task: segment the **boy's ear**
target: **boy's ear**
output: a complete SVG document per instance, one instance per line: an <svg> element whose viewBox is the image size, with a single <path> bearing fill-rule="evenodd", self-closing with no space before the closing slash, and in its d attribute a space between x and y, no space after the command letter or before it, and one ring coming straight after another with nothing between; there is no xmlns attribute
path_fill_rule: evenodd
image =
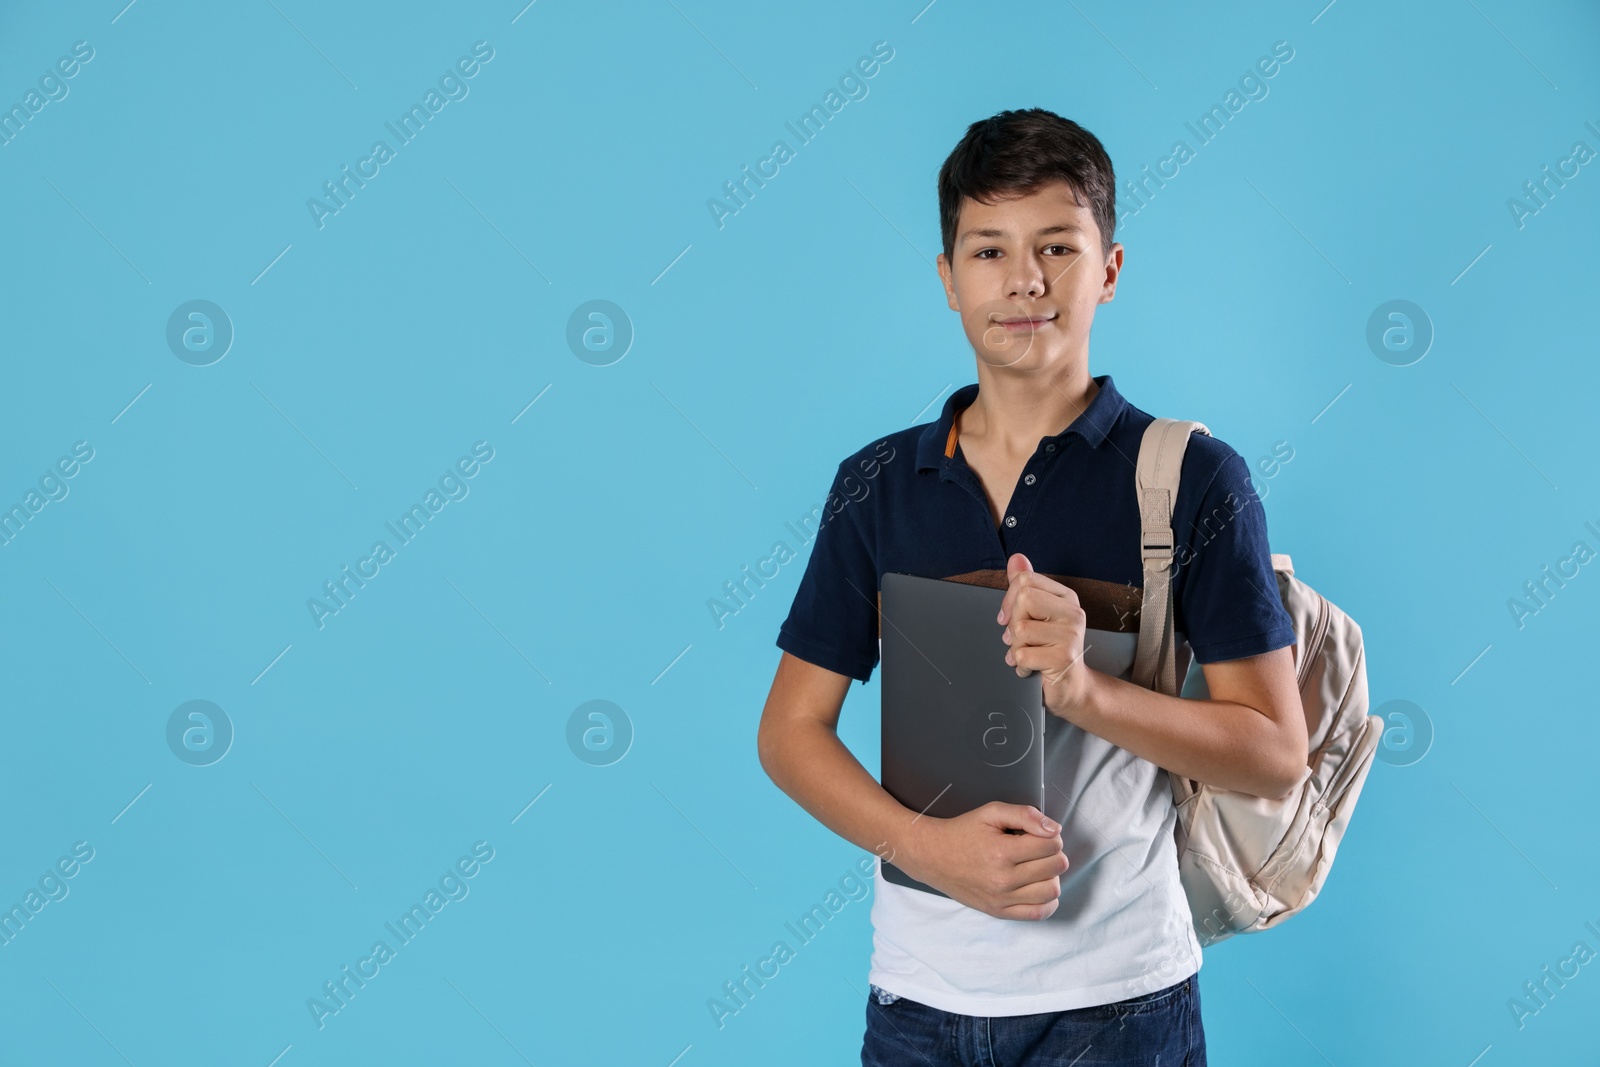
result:
<svg viewBox="0 0 1600 1067"><path fill-rule="evenodd" d="M1122 244L1114 242L1107 257L1104 270L1105 274L1101 295L1097 303L1107 303L1114 299L1116 286L1123 263L1123 256L1124 250Z"/></svg>
<svg viewBox="0 0 1600 1067"><path fill-rule="evenodd" d="M951 310L960 311L953 286L953 278L948 257L942 251L936 258L937 269L946 293L948 306Z"/></svg>

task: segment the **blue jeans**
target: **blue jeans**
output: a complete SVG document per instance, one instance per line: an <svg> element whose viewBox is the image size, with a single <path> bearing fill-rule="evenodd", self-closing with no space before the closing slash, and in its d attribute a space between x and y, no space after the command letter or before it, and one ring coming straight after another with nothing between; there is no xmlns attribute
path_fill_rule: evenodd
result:
<svg viewBox="0 0 1600 1067"><path fill-rule="evenodd" d="M1207 1067L1197 974L1164 989L1115 1003L1058 1012L1015 1016L979 1017L950 1013L870 987L862 1067L1105 1067L1110 1064L1143 1067Z"/></svg>

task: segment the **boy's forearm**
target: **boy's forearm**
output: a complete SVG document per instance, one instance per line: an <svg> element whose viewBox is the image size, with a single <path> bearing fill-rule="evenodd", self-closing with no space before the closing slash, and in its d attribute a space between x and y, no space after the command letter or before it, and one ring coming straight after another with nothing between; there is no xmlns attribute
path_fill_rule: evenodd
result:
<svg viewBox="0 0 1600 1067"><path fill-rule="evenodd" d="M762 765L775 784L822 824L848 841L889 861L899 852L912 854L918 830L928 823L888 794L825 723L801 722L775 728L771 735L764 732L759 744Z"/></svg>
<svg viewBox="0 0 1600 1067"><path fill-rule="evenodd" d="M1274 721L1252 707L1232 701L1187 699L1165 695L1103 672L1092 671L1087 701L1072 713L1071 720L1082 728L1171 772L1207 784L1275 799L1288 789L1281 731Z"/></svg>

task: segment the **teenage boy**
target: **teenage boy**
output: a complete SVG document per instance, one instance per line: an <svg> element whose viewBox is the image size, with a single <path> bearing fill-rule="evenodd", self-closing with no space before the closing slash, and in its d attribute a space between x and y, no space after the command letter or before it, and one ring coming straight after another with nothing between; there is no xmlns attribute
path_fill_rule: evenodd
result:
<svg viewBox="0 0 1600 1067"><path fill-rule="evenodd" d="M1101 1064L1204 1065L1205 1047L1196 976L1202 960L1177 866L1169 772L1262 797L1283 797L1302 778L1307 738L1293 667L1294 630L1276 592L1264 514L1240 454L1216 437L1191 435L1173 513L1175 626L1202 668L1209 699L1170 698L1083 663L1085 630L1136 631L1143 578L1134 465L1150 415L1123 399L1109 375L1089 376L1088 343L1095 307L1113 299L1124 247L1114 242L1114 170L1099 140L1075 123L1040 109L1003 112L971 126L939 171L940 279L976 355L977 382L955 390L936 421L898 431L861 449L839 464L806 570L776 642L783 652L759 728L760 763L777 785L832 831L948 895L942 898L876 877L863 1065L1030 1065ZM837 720L851 678L866 682L878 660L878 579L890 570L1006 588L997 622L1017 673L1041 672L1047 712L1045 809L994 802L955 818L924 817L891 798L836 737Z"/></svg>

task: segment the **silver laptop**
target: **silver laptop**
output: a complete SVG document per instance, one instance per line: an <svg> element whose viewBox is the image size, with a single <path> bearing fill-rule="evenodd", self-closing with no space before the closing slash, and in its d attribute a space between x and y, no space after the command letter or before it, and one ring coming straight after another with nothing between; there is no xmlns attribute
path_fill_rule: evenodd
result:
<svg viewBox="0 0 1600 1067"><path fill-rule="evenodd" d="M1042 679L1037 672L1021 678L1004 658L1008 649L996 618L1005 594L1001 589L898 573L885 573L881 582L881 785L910 810L934 817L954 817L993 801L1044 807L1044 765ZM945 896L886 861L881 866L885 878L897 884Z"/></svg>

